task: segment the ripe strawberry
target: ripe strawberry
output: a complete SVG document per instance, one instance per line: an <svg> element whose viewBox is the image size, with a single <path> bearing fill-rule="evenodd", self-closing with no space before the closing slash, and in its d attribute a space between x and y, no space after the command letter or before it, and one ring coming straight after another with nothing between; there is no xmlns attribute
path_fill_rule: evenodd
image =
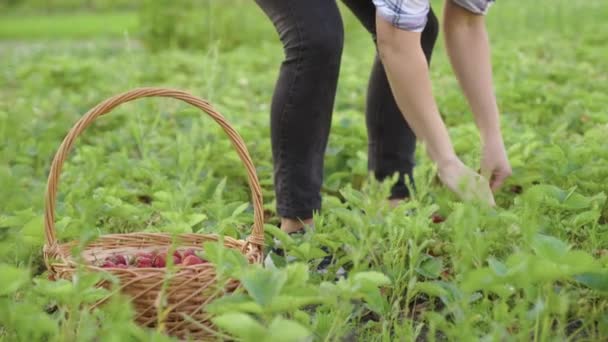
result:
<svg viewBox="0 0 608 342"><path fill-rule="evenodd" d="M143 257L143 258L152 259L154 258L154 254L149 252L138 252L136 255L136 259Z"/></svg>
<svg viewBox="0 0 608 342"><path fill-rule="evenodd" d="M173 254L173 260L174 264L180 264L182 260L182 255L177 249Z"/></svg>
<svg viewBox="0 0 608 342"><path fill-rule="evenodd" d="M165 256L160 254L158 256L157 254L153 260L152 265L153 267L162 268L166 266L166 263Z"/></svg>
<svg viewBox="0 0 608 342"><path fill-rule="evenodd" d="M186 256L182 262L182 263L184 266L188 266L193 265L202 264L203 262L200 258L194 255L188 255L187 258Z"/></svg>
<svg viewBox="0 0 608 342"><path fill-rule="evenodd" d="M124 255L115 255L108 258L117 265L127 265L127 261Z"/></svg>
<svg viewBox="0 0 608 342"><path fill-rule="evenodd" d="M432 219L433 223L440 223L445 221L445 218L439 214L436 213L432 215Z"/></svg>
<svg viewBox="0 0 608 342"><path fill-rule="evenodd" d="M129 267L125 264L118 264L117 263L116 268L126 269Z"/></svg>
<svg viewBox="0 0 608 342"><path fill-rule="evenodd" d="M186 250L185 250L182 255L182 259L184 259L189 256L196 256L194 249L190 248Z"/></svg>
<svg viewBox="0 0 608 342"><path fill-rule="evenodd" d="M517 194L521 194L523 191L523 187L520 185L512 185L509 190L510 190L510 192Z"/></svg>
<svg viewBox="0 0 608 342"><path fill-rule="evenodd" d="M137 258L136 261L136 267L141 268L148 268L153 267L153 260L148 258Z"/></svg>
<svg viewBox="0 0 608 342"><path fill-rule="evenodd" d="M180 257L174 255L173 257L173 261L174 265L177 265L181 263L182 261Z"/></svg>
<svg viewBox="0 0 608 342"><path fill-rule="evenodd" d="M101 267L104 268L115 268L116 266L116 264L109 260L106 260L102 265Z"/></svg>

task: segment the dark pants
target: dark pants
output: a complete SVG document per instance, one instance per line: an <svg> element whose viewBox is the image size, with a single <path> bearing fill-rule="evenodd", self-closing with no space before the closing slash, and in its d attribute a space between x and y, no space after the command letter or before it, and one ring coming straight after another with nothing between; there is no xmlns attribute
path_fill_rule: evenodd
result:
<svg viewBox="0 0 608 342"><path fill-rule="evenodd" d="M321 189L323 178L324 156L327 144L340 66L343 43L343 23L335 0L255 0L272 21L284 46L285 58L281 66L271 104L271 138L274 167L274 179L278 213L281 217L305 219L312 217L313 212L321 209ZM399 173L399 180L392 189L391 198L403 198L410 195L404 180L407 175L413 185L413 174L416 140L415 135L407 124L394 99L382 65L377 54L369 78L366 108L366 121L368 132L368 167L380 181ZM375 7L371 0L342 0L371 34L375 43ZM421 45L429 63L438 32L438 22L431 9L428 23L422 34Z"/></svg>

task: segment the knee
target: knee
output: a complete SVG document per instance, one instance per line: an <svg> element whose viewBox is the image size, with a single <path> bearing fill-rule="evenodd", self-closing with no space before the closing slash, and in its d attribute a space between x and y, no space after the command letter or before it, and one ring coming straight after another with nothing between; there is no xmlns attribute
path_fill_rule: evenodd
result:
<svg viewBox="0 0 608 342"><path fill-rule="evenodd" d="M343 27L340 22L340 25L332 25L332 28L322 27L300 31L298 38L290 44L285 44L285 52L288 58L299 58L308 63L312 63L322 65L334 65L339 63L343 51L344 37Z"/></svg>

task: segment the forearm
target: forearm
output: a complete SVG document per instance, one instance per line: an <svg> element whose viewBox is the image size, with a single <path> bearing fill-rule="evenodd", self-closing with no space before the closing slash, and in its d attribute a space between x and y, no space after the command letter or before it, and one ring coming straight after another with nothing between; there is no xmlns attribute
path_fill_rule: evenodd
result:
<svg viewBox="0 0 608 342"><path fill-rule="evenodd" d="M446 128L441 118L432 94L432 88L428 72L428 66L420 44L420 33L410 32L396 28L389 23L378 18L377 22L378 42L378 48L390 85L398 106L410 126L418 138L422 140L426 145L430 158L438 164L449 162L456 157Z"/></svg>
<svg viewBox="0 0 608 342"><path fill-rule="evenodd" d="M491 57L488 37L483 16L473 14L455 4L451 1L446 1L444 17L444 31L446 47L449 58L460 85L473 113L482 138L485 142L490 139L501 138L500 131L499 113L493 87Z"/></svg>

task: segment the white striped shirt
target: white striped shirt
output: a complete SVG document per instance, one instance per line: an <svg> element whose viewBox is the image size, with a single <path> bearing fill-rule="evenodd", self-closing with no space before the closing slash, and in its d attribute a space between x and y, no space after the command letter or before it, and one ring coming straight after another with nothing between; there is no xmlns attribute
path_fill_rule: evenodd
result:
<svg viewBox="0 0 608 342"><path fill-rule="evenodd" d="M397 27L408 31L421 32L425 27L427 20L427 15L430 9L430 0L372 0L376 7L378 15ZM495 0L446 0L452 1L463 8L473 13L481 15L485 15L488 9Z"/></svg>

